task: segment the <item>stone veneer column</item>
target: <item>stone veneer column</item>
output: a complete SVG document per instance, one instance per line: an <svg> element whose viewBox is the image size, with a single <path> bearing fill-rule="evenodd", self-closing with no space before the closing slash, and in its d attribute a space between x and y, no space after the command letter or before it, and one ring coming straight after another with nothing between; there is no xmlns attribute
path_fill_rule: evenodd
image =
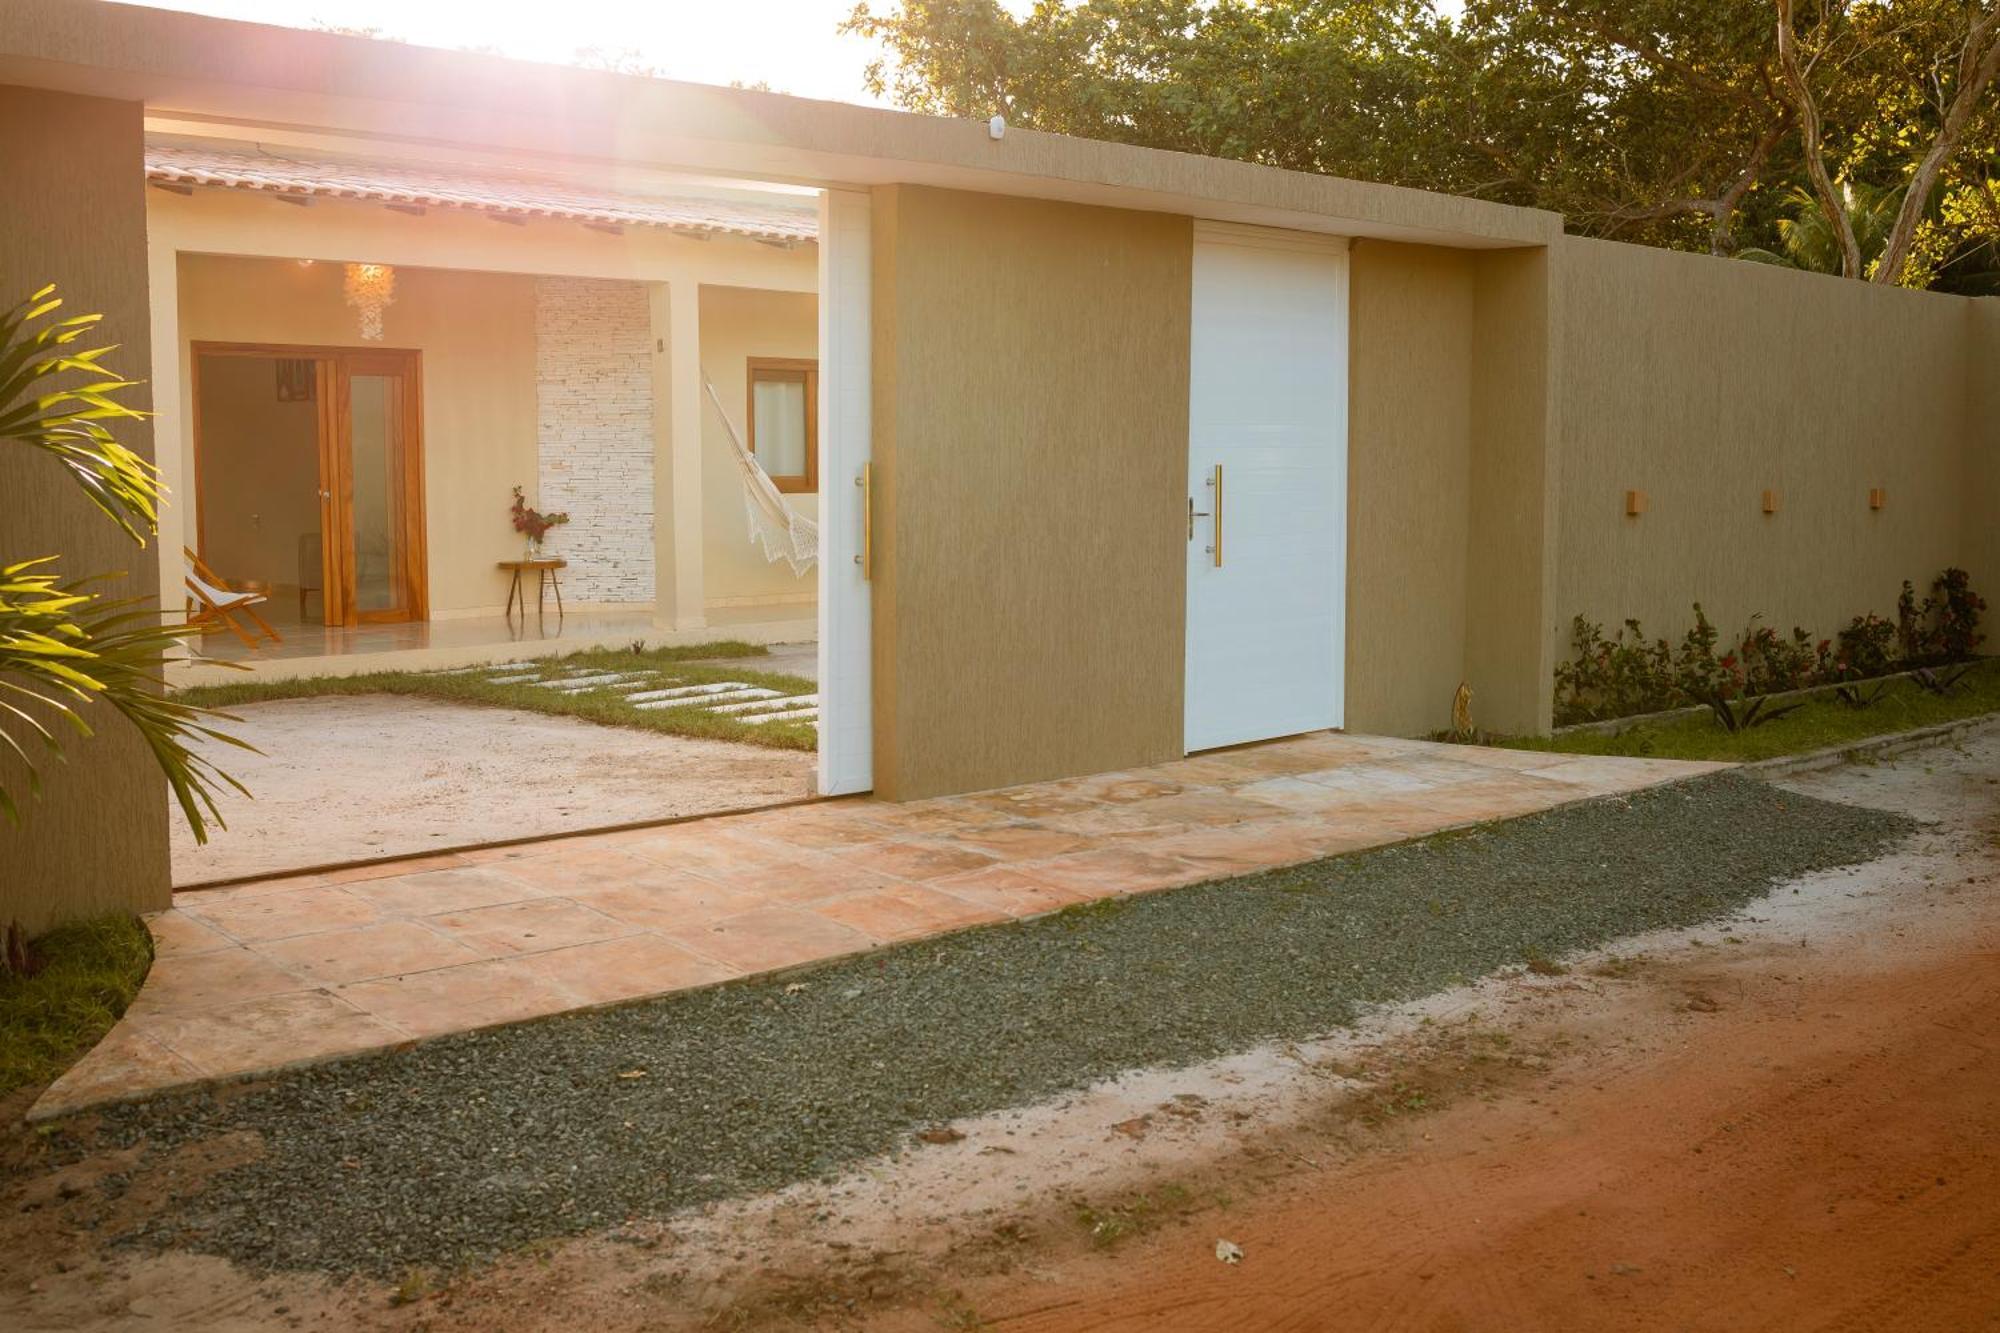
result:
<svg viewBox="0 0 2000 1333"><path fill-rule="evenodd" d="M563 582L566 598L579 603L653 603L655 595L654 530L655 515L652 335L648 293L643 283L543 276L535 281L535 315L539 481L538 510L568 512L572 522L551 532L548 552L569 561Z"/></svg>

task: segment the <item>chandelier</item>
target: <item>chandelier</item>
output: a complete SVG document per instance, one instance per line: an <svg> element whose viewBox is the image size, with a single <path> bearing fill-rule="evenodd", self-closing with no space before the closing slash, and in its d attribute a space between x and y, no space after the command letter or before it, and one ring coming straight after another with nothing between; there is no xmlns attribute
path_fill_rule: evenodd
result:
<svg viewBox="0 0 2000 1333"><path fill-rule="evenodd" d="M360 335L364 340L379 341L383 338L383 310L394 302L395 272L392 266L384 264L348 263L344 267L343 292L345 303L358 313Z"/></svg>

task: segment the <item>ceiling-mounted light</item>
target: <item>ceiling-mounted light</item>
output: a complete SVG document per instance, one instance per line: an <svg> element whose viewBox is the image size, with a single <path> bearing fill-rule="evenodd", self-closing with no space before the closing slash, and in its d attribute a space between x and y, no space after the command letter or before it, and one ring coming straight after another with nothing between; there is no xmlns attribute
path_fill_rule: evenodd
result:
<svg viewBox="0 0 2000 1333"><path fill-rule="evenodd" d="M358 311L360 336L365 340L380 341L383 337L383 310L394 302L395 274L393 267L385 264L347 263L344 270L343 293L346 304Z"/></svg>

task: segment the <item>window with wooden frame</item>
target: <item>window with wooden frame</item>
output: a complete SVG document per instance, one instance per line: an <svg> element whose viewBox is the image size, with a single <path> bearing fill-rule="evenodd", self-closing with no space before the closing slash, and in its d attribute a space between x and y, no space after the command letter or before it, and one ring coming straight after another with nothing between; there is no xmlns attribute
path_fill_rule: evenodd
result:
<svg viewBox="0 0 2000 1333"><path fill-rule="evenodd" d="M811 493L817 491L817 361L810 359L753 357L748 359L748 443L759 464L782 492Z"/></svg>

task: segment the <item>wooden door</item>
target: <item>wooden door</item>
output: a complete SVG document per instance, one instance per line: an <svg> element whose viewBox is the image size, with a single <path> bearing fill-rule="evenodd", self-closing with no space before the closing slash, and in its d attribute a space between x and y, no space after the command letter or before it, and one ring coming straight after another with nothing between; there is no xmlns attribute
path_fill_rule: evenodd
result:
<svg viewBox="0 0 2000 1333"><path fill-rule="evenodd" d="M352 625L425 619L427 612L418 354L410 351L342 350L331 356L330 416L322 453L329 623Z"/></svg>

